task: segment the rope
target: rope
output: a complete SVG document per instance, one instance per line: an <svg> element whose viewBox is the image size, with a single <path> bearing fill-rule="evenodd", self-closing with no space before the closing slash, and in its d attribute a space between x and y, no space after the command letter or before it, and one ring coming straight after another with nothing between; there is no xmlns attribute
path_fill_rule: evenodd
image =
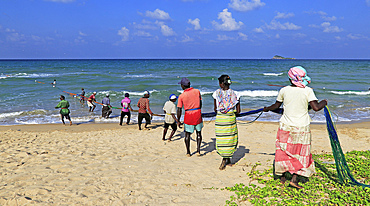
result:
<svg viewBox="0 0 370 206"><path fill-rule="evenodd" d="M328 107L326 105L324 109L324 114L326 118L326 123L332 149L333 155L335 160L338 177L341 183L344 184L355 185L365 187L370 187L370 185L368 185L358 182L353 176L347 164L345 157L341 148L338 136L336 130L336 128L332 120L332 116L330 111Z"/></svg>

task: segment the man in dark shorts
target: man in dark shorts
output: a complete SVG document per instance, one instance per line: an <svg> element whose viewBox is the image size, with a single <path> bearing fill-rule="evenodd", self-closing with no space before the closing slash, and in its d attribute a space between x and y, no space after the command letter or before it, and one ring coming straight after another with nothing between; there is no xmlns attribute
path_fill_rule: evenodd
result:
<svg viewBox="0 0 370 206"><path fill-rule="evenodd" d="M82 91L80 95L80 102L83 106L84 105L85 99L85 93L84 88L81 89Z"/></svg>
<svg viewBox="0 0 370 206"><path fill-rule="evenodd" d="M149 91L145 91L143 97L139 99L137 106L139 107L138 116L138 122L139 130L141 130L141 128L142 120L145 119L146 123L144 128L148 130L147 125L151 123L151 118L152 120L153 113L150 109L149 100L150 95ZM148 113L149 111L149 115Z"/></svg>
<svg viewBox="0 0 370 206"><path fill-rule="evenodd" d="M61 120L65 126L64 117L69 120L71 126L72 124L72 123L71 119L69 115L70 114L70 110L68 109L70 105L69 104L69 103L65 98L63 95L61 95L60 100L61 100L55 108L58 109L56 108L61 108L60 112L61 116Z"/></svg>
<svg viewBox="0 0 370 206"><path fill-rule="evenodd" d="M172 137L175 133L177 129L177 122L179 122L176 117L175 115L177 110L176 111L176 107L175 103L177 99L177 97L175 94L171 94L169 97L169 101L167 101L164 105L163 109L165 114L165 119L163 136L162 140L165 141L165 137L167 133L169 125L170 127L171 125L172 131L169 137L168 142L170 142Z"/></svg>
<svg viewBox="0 0 370 206"><path fill-rule="evenodd" d="M103 106L102 111L102 117L105 118L109 118L109 116L112 112L111 105L110 106L110 101L109 94L106 94L106 98L105 96L102 101Z"/></svg>

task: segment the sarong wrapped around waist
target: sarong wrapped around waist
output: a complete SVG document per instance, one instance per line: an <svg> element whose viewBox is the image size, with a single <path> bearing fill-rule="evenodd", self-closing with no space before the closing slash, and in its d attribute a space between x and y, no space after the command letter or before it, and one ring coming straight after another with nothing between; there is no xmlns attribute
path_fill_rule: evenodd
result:
<svg viewBox="0 0 370 206"><path fill-rule="evenodd" d="M309 125L301 127L290 126L283 123L280 123L279 129L277 135L276 143L275 164L275 175L281 175L285 172L295 173L302 176L308 177L312 176L315 172L314 162L312 158L311 149L311 134Z"/></svg>
<svg viewBox="0 0 370 206"><path fill-rule="evenodd" d="M238 133L236 121L236 116L234 112L235 111L231 111L225 114L218 112L216 118L215 124L216 142L216 147L218 154L224 158L231 158L236 150L236 149L238 142Z"/></svg>

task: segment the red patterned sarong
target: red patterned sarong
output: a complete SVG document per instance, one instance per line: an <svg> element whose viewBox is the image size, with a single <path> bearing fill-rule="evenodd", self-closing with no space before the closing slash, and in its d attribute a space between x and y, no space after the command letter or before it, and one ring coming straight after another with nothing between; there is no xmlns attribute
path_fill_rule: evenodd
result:
<svg viewBox="0 0 370 206"><path fill-rule="evenodd" d="M311 149L311 134L309 125L302 127L289 126L285 124L280 123L279 129L277 135L276 143L275 164L275 175L281 175L285 172L289 172L292 174L296 174L307 177L313 176L311 175L317 172L315 172L314 162L312 158Z"/></svg>

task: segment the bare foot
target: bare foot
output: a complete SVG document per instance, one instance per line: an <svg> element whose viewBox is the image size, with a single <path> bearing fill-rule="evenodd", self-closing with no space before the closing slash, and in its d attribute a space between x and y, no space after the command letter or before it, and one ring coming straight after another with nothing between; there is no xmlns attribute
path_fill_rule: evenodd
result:
<svg viewBox="0 0 370 206"><path fill-rule="evenodd" d="M187 157L191 157L191 155L190 154L186 154Z"/></svg>
<svg viewBox="0 0 370 206"><path fill-rule="evenodd" d="M280 179L280 180L283 185L284 183L285 185L286 179L283 175Z"/></svg>
<svg viewBox="0 0 370 206"><path fill-rule="evenodd" d="M226 167L226 161L224 160L223 159L219 168L220 170L224 170Z"/></svg>
<svg viewBox="0 0 370 206"><path fill-rule="evenodd" d="M171 142L173 140L169 139L168 138L168 142Z"/></svg>
<svg viewBox="0 0 370 206"><path fill-rule="evenodd" d="M304 188L297 183L291 182L289 182L289 184L290 186L295 188L298 189L302 189Z"/></svg>

